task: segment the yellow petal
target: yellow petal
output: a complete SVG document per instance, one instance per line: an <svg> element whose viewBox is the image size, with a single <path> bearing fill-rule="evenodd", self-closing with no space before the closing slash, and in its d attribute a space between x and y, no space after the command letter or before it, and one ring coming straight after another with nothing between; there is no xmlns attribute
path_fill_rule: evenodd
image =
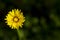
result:
<svg viewBox="0 0 60 40"><path fill-rule="evenodd" d="M23 12L21 12L21 10L18 10L18 9L13 9L13 10L8 12L8 14L7 15L6 18L4 20L6 20L7 25L9 25L12 29L18 29L20 27L22 28L23 22L25 21L25 17L23 16ZM14 17L16 17L17 16L17 18L14 19ZM19 20L17 21L17 20ZM17 19L18 18L18 19Z"/></svg>

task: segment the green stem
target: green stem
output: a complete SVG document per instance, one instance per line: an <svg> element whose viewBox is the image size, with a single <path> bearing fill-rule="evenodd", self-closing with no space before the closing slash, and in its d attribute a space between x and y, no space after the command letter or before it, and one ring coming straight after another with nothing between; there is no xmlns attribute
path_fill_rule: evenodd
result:
<svg viewBox="0 0 60 40"><path fill-rule="evenodd" d="M20 31L21 30L17 29L18 37L19 35L19 40L21 40L20 37Z"/></svg>
<svg viewBox="0 0 60 40"><path fill-rule="evenodd" d="M18 37L19 35L19 40L25 40L23 31L18 29L17 28Z"/></svg>

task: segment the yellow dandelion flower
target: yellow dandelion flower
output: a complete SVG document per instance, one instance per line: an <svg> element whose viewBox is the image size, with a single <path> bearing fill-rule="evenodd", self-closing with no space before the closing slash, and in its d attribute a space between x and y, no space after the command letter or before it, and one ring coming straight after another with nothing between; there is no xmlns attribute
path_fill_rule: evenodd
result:
<svg viewBox="0 0 60 40"><path fill-rule="evenodd" d="M22 10L14 9L11 11L9 11L5 19L7 24L7 26L8 24L10 28L11 27L13 29L18 29L20 26L22 29L22 26L25 20L25 17L23 16L23 12L20 11Z"/></svg>

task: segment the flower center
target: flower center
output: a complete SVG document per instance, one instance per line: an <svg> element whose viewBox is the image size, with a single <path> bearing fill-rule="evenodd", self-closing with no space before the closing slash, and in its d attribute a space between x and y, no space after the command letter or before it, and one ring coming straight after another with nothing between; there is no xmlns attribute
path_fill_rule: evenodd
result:
<svg viewBox="0 0 60 40"><path fill-rule="evenodd" d="M14 22L18 22L19 20L19 18L15 16L13 19Z"/></svg>

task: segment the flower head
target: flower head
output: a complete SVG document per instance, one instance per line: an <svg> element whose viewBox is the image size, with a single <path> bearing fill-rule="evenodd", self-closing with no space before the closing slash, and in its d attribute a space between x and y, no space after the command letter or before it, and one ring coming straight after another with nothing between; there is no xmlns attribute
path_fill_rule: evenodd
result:
<svg viewBox="0 0 60 40"><path fill-rule="evenodd" d="M20 11L22 10L14 9L13 10L8 12L8 14L7 14L5 19L7 24L7 26L8 24L10 28L11 27L13 29L18 29L20 26L22 29L22 26L25 20L25 17L23 16L23 12Z"/></svg>

